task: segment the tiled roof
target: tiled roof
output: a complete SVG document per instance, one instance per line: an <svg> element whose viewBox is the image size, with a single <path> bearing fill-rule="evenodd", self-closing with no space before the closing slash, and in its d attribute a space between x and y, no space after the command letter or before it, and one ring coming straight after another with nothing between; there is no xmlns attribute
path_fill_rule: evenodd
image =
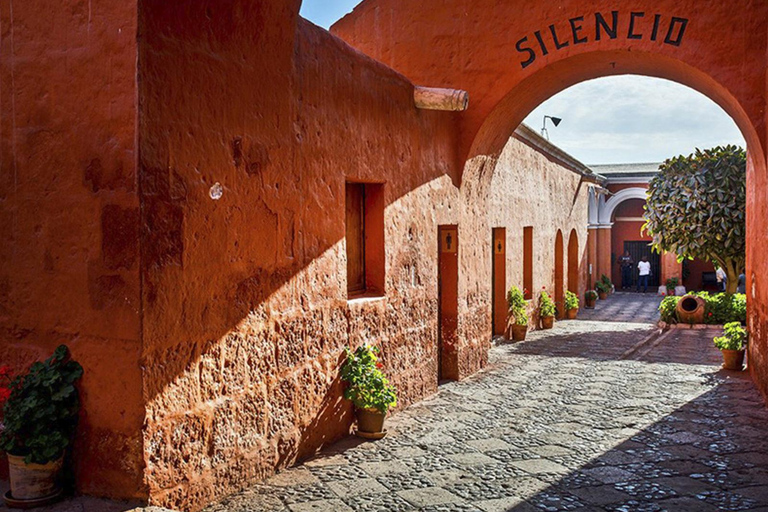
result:
<svg viewBox="0 0 768 512"><path fill-rule="evenodd" d="M631 175L654 174L658 172L658 168L662 164L658 162L656 163L643 163L613 164L591 165L589 167L595 172L606 177L622 175Z"/></svg>

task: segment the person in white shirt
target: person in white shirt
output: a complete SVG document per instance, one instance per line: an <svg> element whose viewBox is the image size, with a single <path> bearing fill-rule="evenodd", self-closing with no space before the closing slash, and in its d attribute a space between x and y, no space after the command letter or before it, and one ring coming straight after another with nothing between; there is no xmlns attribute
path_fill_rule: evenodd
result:
<svg viewBox="0 0 768 512"><path fill-rule="evenodd" d="M640 287L643 286L643 293L647 292L649 278L651 273L651 265L648 261L647 256L643 256L641 260L638 264L639 275L638 279L637 288L637 292L640 292Z"/></svg>

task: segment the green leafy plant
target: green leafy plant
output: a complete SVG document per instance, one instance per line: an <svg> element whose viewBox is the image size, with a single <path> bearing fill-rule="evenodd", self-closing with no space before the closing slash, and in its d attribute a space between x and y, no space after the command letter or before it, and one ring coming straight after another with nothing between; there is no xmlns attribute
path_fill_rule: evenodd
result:
<svg viewBox="0 0 768 512"><path fill-rule="evenodd" d="M746 325L746 294L729 294L725 293L711 294L707 292L697 292L692 294L699 297L705 301L705 323L719 325L734 322L739 322Z"/></svg>
<svg viewBox="0 0 768 512"><path fill-rule="evenodd" d="M356 407L363 409L376 410L382 413L387 413L388 409L397 405L396 391L381 370L383 366L378 359L379 348L363 345L353 352L346 348L346 360L341 369L341 378L349 384L344 393L345 398L352 401Z"/></svg>
<svg viewBox="0 0 768 512"><path fill-rule="evenodd" d="M732 294L737 291L739 273L745 268L746 170L746 153L743 148L731 145L702 151L697 149L694 155L675 157L664 162L660 167L660 171L651 181L648 192L644 228L652 237L654 250L673 252L677 254L679 260L700 258L723 268L727 276L727 292Z"/></svg>
<svg viewBox="0 0 768 512"><path fill-rule="evenodd" d="M591 301L596 301L598 297L598 293L594 290L587 290L585 293L585 299Z"/></svg>
<svg viewBox="0 0 768 512"><path fill-rule="evenodd" d="M608 284L601 280L597 282L596 281L595 288L598 293L608 293L610 292L612 288L611 284Z"/></svg>
<svg viewBox="0 0 768 512"><path fill-rule="evenodd" d="M566 291L565 296L565 309L567 310L578 309L580 304L579 298L576 294L570 291Z"/></svg>
<svg viewBox="0 0 768 512"><path fill-rule="evenodd" d="M676 287L677 287L679 283L679 279L677 277L673 277L668 279L667 279L665 283L666 289L669 291L674 291Z"/></svg>
<svg viewBox="0 0 768 512"><path fill-rule="evenodd" d="M600 283L604 284L608 288L606 289L611 290L613 286L613 284L609 277L605 274L602 274L600 279Z"/></svg>
<svg viewBox="0 0 768 512"><path fill-rule="evenodd" d="M740 322L731 322L724 325L724 336L715 337L713 341L715 346L720 350L743 350L746 346L748 335L746 329L742 326Z"/></svg>
<svg viewBox="0 0 768 512"><path fill-rule="evenodd" d="M658 308L661 321L668 323L676 323L680 320L678 320L676 308L679 301L682 297L674 296L666 296L661 302Z"/></svg>
<svg viewBox="0 0 768 512"><path fill-rule="evenodd" d="M27 373L15 377L10 385L10 395L3 408L3 417L4 429L0 435L0 450L16 456L23 456L25 463L45 464L55 460L62 456L70 444L76 428L80 403L78 391L74 384L82 377L83 371L81 364L71 360L69 350L65 345L60 345L46 361L33 363Z"/></svg>
<svg viewBox="0 0 768 512"><path fill-rule="evenodd" d="M513 317L516 325L527 325L529 321L527 310L527 303L524 297L524 293L516 286L512 286L508 291L507 296L507 300L509 312Z"/></svg>
<svg viewBox="0 0 768 512"><path fill-rule="evenodd" d="M556 306L546 291L542 291L539 300L539 313L540 317L551 317L555 316L556 312Z"/></svg>

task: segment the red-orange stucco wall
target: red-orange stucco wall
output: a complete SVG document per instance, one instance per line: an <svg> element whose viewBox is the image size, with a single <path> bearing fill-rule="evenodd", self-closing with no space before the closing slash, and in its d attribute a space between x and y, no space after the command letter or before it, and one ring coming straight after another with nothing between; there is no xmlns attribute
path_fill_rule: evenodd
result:
<svg viewBox="0 0 768 512"><path fill-rule="evenodd" d="M368 342L381 346L385 368L397 388L401 407L437 390L437 225L458 223L457 191L450 177L455 170L455 134L451 114L416 110L411 83L382 65L364 57L333 36L301 19L292 32L287 8L243 1L213 6L194 1L169 2L145 1L141 7L140 90L140 165L143 186L144 378L147 418L144 434L150 502L190 510L313 453L317 448L349 433L352 405L342 399L338 370L343 347ZM384 183L385 297L347 301L344 211L345 180ZM208 197L211 185L221 183L224 195L217 201ZM481 359L462 348L463 358Z"/></svg>
<svg viewBox="0 0 768 512"><path fill-rule="evenodd" d="M0 239L0 364L9 364L19 373L32 361L48 357L57 345L65 342L86 371L80 385L83 406L74 453L75 481L80 492L121 497L144 497L141 473L143 467L141 429L144 415L141 400L140 352L139 205L135 168L136 104L136 6L130 2L101 2L28 0L0 3Z"/></svg>

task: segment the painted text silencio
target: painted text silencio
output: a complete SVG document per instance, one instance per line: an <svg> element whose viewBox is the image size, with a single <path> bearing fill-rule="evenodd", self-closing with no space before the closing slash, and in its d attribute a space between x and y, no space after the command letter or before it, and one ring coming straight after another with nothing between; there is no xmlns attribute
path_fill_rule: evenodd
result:
<svg viewBox="0 0 768 512"><path fill-rule="evenodd" d="M525 68L533 63L539 55L546 56L553 50L559 50L574 45L622 37L631 40L649 39L653 41L661 41L666 44L678 47L682 43L689 19L678 17L665 18L662 14L655 14L651 25L650 16L646 21L646 12L631 12L627 15L620 15L619 11L612 11L608 18L599 12L594 14L594 27L585 26L585 15L568 19L570 30L558 31L553 23L546 31L534 31L533 37L526 36L517 41L516 46L517 51L527 57L520 65ZM595 39L589 39L593 33Z"/></svg>

